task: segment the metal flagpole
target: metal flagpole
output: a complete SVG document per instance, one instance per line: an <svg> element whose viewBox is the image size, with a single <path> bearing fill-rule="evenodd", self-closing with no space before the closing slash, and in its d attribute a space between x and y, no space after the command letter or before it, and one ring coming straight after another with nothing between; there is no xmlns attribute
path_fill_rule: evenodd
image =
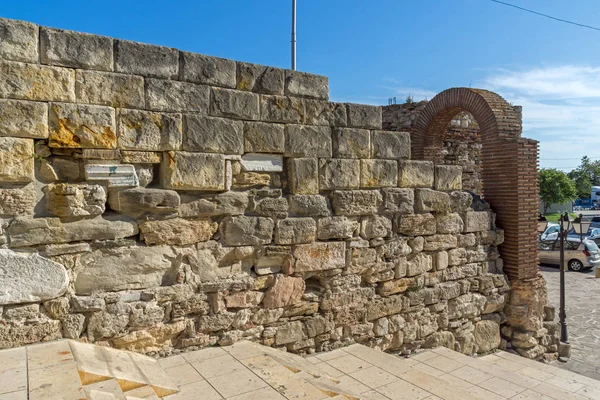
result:
<svg viewBox="0 0 600 400"><path fill-rule="evenodd" d="M291 40L292 46L292 55L291 53L292 61L291 66L292 70L296 70L296 0L292 0L292 36Z"/></svg>

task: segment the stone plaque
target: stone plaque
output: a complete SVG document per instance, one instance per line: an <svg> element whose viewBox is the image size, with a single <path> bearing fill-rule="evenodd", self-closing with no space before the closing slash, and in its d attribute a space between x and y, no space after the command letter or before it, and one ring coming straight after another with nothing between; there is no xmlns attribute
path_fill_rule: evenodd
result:
<svg viewBox="0 0 600 400"><path fill-rule="evenodd" d="M241 161L242 167L244 171L253 172L283 172L283 160L281 155L262 154L256 153L251 153L243 156Z"/></svg>
<svg viewBox="0 0 600 400"><path fill-rule="evenodd" d="M100 181L107 182L109 187L135 187L139 186L139 181L134 166L129 164L89 164L85 166L85 176L87 181Z"/></svg>

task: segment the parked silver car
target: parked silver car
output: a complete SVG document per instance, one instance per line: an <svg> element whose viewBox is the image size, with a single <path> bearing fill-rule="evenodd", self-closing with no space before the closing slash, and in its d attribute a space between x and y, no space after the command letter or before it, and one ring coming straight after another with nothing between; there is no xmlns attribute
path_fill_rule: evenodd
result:
<svg viewBox="0 0 600 400"><path fill-rule="evenodd" d="M600 249L596 243L592 240L584 240L583 243L572 241L565 241L565 261L569 269L573 271L581 271L592 268L600 264ZM540 241L540 264L560 265L560 241Z"/></svg>

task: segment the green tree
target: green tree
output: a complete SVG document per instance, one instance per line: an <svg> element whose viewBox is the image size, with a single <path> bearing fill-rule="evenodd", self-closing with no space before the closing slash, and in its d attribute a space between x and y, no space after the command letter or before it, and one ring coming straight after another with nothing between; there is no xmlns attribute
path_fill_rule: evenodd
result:
<svg viewBox="0 0 600 400"><path fill-rule="evenodd" d="M600 186L600 160L592 161L586 156L584 156L579 167L569 173L568 175L575 183L577 189L578 197L585 198L589 198L591 194L591 186Z"/></svg>
<svg viewBox="0 0 600 400"><path fill-rule="evenodd" d="M544 213L546 213L549 207L553 204L557 203L561 204L573 200L577 198L577 189L574 182L568 177L566 173L556 169L540 169L540 197L543 203Z"/></svg>

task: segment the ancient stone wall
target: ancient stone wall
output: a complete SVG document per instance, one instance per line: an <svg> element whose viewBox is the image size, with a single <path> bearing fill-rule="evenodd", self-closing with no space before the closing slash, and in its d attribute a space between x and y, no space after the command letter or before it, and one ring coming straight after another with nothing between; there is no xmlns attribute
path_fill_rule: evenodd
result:
<svg viewBox="0 0 600 400"><path fill-rule="evenodd" d="M500 325L505 319L503 309L509 289L497 247L503 240L503 230L496 229L494 214L486 203L461 190L462 168L410 160L411 142L408 133L382 130L381 107L328 102L328 81L325 77L194 54L169 48L41 27L18 21L0 20L0 242L0 348L67 337L145 352L163 352L248 339L297 352L324 350L354 342L400 351L442 345L467 353L489 351L501 345Z"/></svg>

